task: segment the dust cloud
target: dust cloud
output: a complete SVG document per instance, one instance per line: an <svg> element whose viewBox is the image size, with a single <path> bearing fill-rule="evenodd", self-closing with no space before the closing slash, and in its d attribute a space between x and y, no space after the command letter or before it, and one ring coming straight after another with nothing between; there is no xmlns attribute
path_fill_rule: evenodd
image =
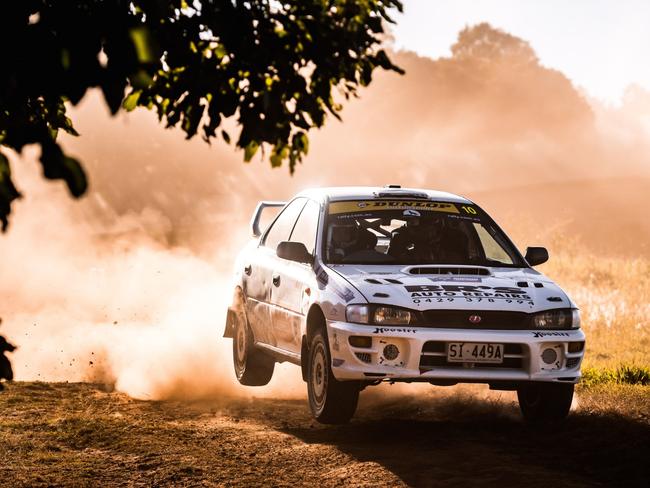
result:
<svg viewBox="0 0 650 488"><path fill-rule="evenodd" d="M230 269L239 229L220 229L221 234L209 251L207 245L202 252L189 249L189 245L174 245L170 220L161 211L146 207L139 211L131 210L120 216L108 211L100 197L92 194L82 202L72 202L62 189L40 180L33 166L18 170L18 179L29 189L30 197L16 205L16 217L10 233L0 242L0 253L4 257L0 284L3 301L2 312L5 322L2 332L20 346L12 358L17 380L104 382L134 397L143 399L208 397L216 395L268 395L290 397L298 395L297 388L285 385L287 381L297 384L299 379L285 373L281 386L272 384L260 392L239 387L232 372L230 341L222 338L226 309L232 296ZM242 227L243 222L233 221L232 226Z"/></svg>
<svg viewBox="0 0 650 488"><path fill-rule="evenodd" d="M310 155L291 179L286 168L273 171L265 160L242 164L242 156L221 140L209 146L199 140L185 141L178 131L162 129L154 115L143 110L110 118L98 92L89 93L71 115L82 138L62 137L66 150L83 161L90 177L90 193L80 201L70 200L61 184L42 181L33 151L11 157L17 185L26 198L14 205L10 232L0 238L1 332L20 347L12 356L17 380L104 381L137 398L197 397L226 394L285 396L305 396L298 368L281 366L269 387L248 390L238 386L231 367L230 340L222 339L225 311L232 294L230 275L234 256L248 239L247 221L258 199L284 200L304 187L331 185L383 185L389 183L441 189L463 194L485 207L521 245L551 244L551 254L562 252L563 242L580 242L585 253L650 256L650 223L637 212L647 207L650 178L650 92L631 86L621 106L606 106L580 92L562 73L542 66L527 42L483 24L462 31L450 58L425 59L408 52L394 53L394 59L408 74L378 73L370 88L344 107L342 124L332 119L326 128L312 134Z"/></svg>

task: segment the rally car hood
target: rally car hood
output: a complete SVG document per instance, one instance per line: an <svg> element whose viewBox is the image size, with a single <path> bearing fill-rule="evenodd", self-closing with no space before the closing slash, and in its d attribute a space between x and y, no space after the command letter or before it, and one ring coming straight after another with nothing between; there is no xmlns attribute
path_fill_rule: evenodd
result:
<svg viewBox="0 0 650 488"><path fill-rule="evenodd" d="M569 308L574 306L568 296L552 281L542 274L530 268L495 268L479 267L394 265L388 266L364 265L329 265L328 267L343 277L371 303L380 303L420 310L437 309L508 310L513 311L534 312L556 308Z"/></svg>

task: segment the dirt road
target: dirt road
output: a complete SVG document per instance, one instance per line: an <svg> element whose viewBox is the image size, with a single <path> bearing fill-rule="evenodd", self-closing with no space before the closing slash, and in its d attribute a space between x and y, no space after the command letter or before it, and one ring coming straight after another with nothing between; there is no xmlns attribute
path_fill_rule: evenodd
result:
<svg viewBox="0 0 650 488"><path fill-rule="evenodd" d="M362 407L352 423L346 426L323 426L311 421L304 400L283 400L224 398L190 402L173 401L155 402L136 401L120 393L107 391L99 385L79 384L15 383L0 395L0 485L5 486L142 486L163 485L186 486L316 486L362 485L371 486L591 486L645 486L649 478L650 426L646 414L648 389L629 392L628 399L620 398L616 403L638 404L624 416L611 411L602 397L590 397L561 429L534 430L522 424L515 406L507 401L481 401L469 392L422 399L417 397L362 395Z"/></svg>

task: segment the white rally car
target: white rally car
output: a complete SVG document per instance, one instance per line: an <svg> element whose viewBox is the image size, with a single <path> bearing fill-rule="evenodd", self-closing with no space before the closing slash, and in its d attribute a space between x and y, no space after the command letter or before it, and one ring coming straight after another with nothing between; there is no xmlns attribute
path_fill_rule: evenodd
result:
<svg viewBox="0 0 650 488"><path fill-rule="evenodd" d="M233 337L233 360L237 379L244 385L265 385L271 380L275 362L289 361L300 366L308 388L309 405L315 418L324 423L345 423L354 415L360 390L383 381L428 382L436 386L463 383L488 383L492 389L516 390L523 415L529 421L558 421L568 414L586 343L576 305L554 282L531 267L549 259L545 248L529 247L524 258L493 220L473 202L453 194L388 185L384 188L360 187L323 188L304 191L288 202L260 202L251 221L254 238L241 252L236 261L233 305L229 306L224 337ZM284 207L263 233L259 228L260 217L265 207Z"/></svg>

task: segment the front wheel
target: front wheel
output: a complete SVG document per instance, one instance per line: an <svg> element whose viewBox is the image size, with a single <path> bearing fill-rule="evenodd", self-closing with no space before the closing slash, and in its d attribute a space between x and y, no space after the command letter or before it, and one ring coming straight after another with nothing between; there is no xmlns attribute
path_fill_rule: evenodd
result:
<svg viewBox="0 0 650 488"><path fill-rule="evenodd" d="M274 359L260 350L255 348L252 334L244 311L241 311L236 314L233 342L233 363L236 376L238 380L242 385L251 386L262 386L268 384L272 377L275 363Z"/></svg>
<svg viewBox="0 0 650 488"><path fill-rule="evenodd" d="M572 401L574 390L574 384L550 383L546 383L540 382L523 385L517 389L517 394L520 407L525 420L531 423L538 423L557 422L566 418L569 412Z"/></svg>
<svg viewBox="0 0 650 488"><path fill-rule="evenodd" d="M341 382L336 379L331 370L331 360L325 331L319 330L314 335L310 344L308 358L308 373L307 377L309 405L312 413L316 420L325 424L340 424L347 423L351 418L356 410L359 394L359 387L357 381Z"/></svg>

